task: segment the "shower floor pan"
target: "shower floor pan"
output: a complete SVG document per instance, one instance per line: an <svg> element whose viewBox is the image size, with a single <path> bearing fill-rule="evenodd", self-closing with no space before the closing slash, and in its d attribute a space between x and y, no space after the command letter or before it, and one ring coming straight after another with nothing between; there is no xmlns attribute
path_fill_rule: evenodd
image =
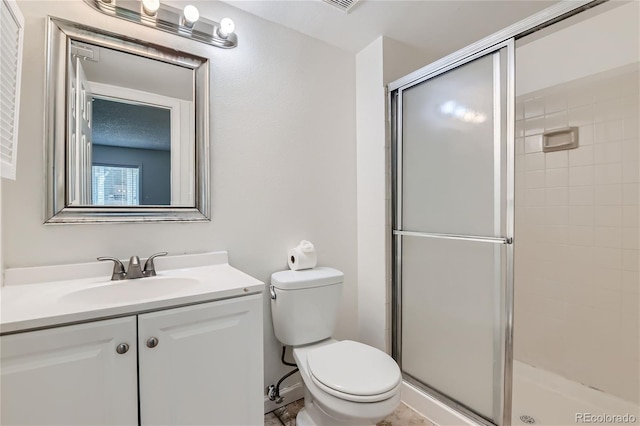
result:
<svg viewBox="0 0 640 426"><path fill-rule="evenodd" d="M640 425L640 409L637 405L614 396L567 379L554 373L540 369L519 361L514 361L514 367L512 425L525 425L532 424L539 425L556 426L586 424L621 424ZM608 416L620 415L628 417L616 419ZM631 416L635 416L635 422L631 421ZM589 415L593 416L588 420ZM594 416L603 416L598 418Z"/></svg>

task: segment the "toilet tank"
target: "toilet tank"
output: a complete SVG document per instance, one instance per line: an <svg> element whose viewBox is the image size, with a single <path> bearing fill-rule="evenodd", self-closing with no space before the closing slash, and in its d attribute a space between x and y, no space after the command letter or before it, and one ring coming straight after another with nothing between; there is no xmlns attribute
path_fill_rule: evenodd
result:
<svg viewBox="0 0 640 426"><path fill-rule="evenodd" d="M327 267L317 267L312 269L295 271L290 270L273 273L271 277L271 311L275 335L282 344L292 346L299 346L323 340L332 336L336 323L338 308L340 304L343 279L343 272Z"/></svg>

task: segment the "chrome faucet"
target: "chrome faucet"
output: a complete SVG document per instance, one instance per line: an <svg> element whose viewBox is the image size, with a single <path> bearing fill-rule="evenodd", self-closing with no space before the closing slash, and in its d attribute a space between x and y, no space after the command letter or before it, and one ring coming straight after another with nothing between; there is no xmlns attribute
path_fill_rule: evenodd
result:
<svg viewBox="0 0 640 426"><path fill-rule="evenodd" d="M97 260L102 261L114 261L114 266L111 279L113 281L117 280L134 279L156 276L154 261L156 257L167 255L167 252L161 252L152 255L147 259L143 268L141 268L139 256L132 256L129 261L128 267L126 271L123 264L119 259L111 257L98 257Z"/></svg>

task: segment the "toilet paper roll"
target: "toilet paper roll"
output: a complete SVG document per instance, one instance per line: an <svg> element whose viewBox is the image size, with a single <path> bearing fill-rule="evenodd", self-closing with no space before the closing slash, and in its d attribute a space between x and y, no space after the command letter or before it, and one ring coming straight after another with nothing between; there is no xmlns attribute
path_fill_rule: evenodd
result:
<svg viewBox="0 0 640 426"><path fill-rule="evenodd" d="M317 257L315 249L311 242L303 240L298 246L288 251L288 265L291 270L298 270L314 268L317 263Z"/></svg>

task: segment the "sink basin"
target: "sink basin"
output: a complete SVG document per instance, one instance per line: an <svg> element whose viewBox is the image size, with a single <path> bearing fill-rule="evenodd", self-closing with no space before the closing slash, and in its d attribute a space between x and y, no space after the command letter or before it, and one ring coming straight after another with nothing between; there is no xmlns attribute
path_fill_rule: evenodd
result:
<svg viewBox="0 0 640 426"><path fill-rule="evenodd" d="M159 276L155 277L117 281L109 281L78 290L67 294L61 297L61 300L72 303L91 304L113 304L128 303L150 299L156 299L182 292L187 289L199 286L201 282L197 279L185 277L166 277Z"/></svg>

